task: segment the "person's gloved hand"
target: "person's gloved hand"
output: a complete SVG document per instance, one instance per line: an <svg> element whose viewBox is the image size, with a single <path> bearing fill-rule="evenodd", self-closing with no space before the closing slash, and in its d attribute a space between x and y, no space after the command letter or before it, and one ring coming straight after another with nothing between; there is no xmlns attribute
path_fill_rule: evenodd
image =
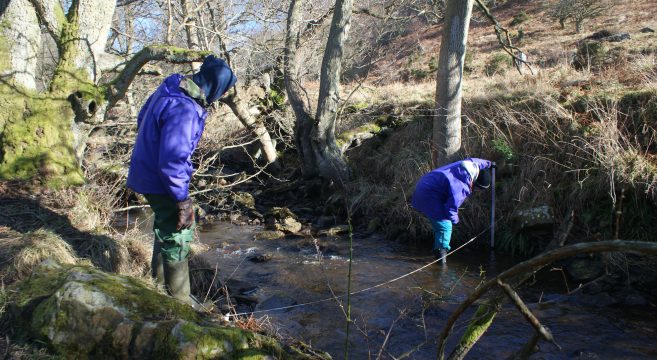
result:
<svg viewBox="0 0 657 360"><path fill-rule="evenodd" d="M178 222L176 228L177 230L188 229L194 224L194 211L192 199L188 197L188 199L176 203L178 210Z"/></svg>

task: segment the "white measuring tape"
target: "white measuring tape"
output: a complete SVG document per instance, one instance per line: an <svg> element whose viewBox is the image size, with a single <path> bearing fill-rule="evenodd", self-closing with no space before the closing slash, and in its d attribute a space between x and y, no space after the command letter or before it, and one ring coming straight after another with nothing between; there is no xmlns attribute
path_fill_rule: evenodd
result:
<svg viewBox="0 0 657 360"><path fill-rule="evenodd" d="M379 284L356 291L350 293L349 295L354 295L369 291L386 285L397 281L423 270L460 250L480 236L489 229L486 229L457 248L451 251L444 256L410 272ZM311 305L339 299L347 296L345 295L336 296L319 300L312 301L300 304L286 306L270 309L247 312L232 314L227 314L224 316L228 318L241 316L289 309Z"/></svg>

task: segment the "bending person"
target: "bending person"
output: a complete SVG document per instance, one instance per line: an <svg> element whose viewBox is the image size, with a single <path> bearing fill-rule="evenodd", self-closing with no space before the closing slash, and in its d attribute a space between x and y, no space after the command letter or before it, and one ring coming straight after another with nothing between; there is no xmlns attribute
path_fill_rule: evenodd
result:
<svg viewBox="0 0 657 360"><path fill-rule="evenodd" d="M449 164L431 171L419 179L412 197L412 207L419 211L430 220L434 233L434 239L433 252L436 257L441 259L442 264L446 264L446 255L450 248L450 243L453 225L459 223L458 209L472 192L474 186L485 189L489 188L491 183L491 168L495 166L495 162L477 158L467 158L467 159Z"/></svg>

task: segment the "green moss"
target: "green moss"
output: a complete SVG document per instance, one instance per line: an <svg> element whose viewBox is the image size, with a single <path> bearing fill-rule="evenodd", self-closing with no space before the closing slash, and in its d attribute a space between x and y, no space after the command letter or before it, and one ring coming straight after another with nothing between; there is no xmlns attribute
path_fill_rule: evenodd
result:
<svg viewBox="0 0 657 360"><path fill-rule="evenodd" d="M87 281L87 284L95 287L103 293L111 297L117 305L127 308L134 309L131 319L135 321L152 320L158 320L170 318L184 319L190 321L197 321L199 318L197 313L189 306L169 297L164 296L160 293L152 289L146 287L134 278L107 275Z"/></svg>
<svg viewBox="0 0 657 360"><path fill-rule="evenodd" d="M367 102L357 102L359 103L354 103L350 104L345 107L344 112L345 113L349 114L350 113L356 113L366 109L371 105Z"/></svg>
<svg viewBox="0 0 657 360"><path fill-rule="evenodd" d="M367 132L375 134L379 133L383 128L376 122L370 122L353 129L344 132L339 135L336 140L338 146L341 147L352 139L356 134L363 133Z"/></svg>
<svg viewBox="0 0 657 360"><path fill-rule="evenodd" d="M491 76L503 71L511 66L511 59L509 55L505 53L495 53L489 60L485 67L484 71L487 76Z"/></svg>
<svg viewBox="0 0 657 360"><path fill-rule="evenodd" d="M475 343L485 333L492 323L497 313L495 307L488 304L481 304L478 308L460 341L460 346L470 346Z"/></svg>

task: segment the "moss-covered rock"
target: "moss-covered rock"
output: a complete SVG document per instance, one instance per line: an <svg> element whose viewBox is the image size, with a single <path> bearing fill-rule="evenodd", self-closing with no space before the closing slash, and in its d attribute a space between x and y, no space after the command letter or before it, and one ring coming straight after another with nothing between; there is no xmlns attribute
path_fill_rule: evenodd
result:
<svg viewBox="0 0 657 360"><path fill-rule="evenodd" d="M87 359L91 358L188 359L243 358L246 353L249 359L299 359L328 358L328 355L312 356L284 346L272 338L238 328L221 326L203 321L190 307L153 289L133 278L109 274L90 267L70 265L63 266L51 261L46 261L35 269L32 277L12 285L8 292L8 323L21 340L47 344L50 350L65 358Z"/></svg>
<svg viewBox="0 0 657 360"><path fill-rule="evenodd" d="M265 215L265 221L267 229L275 231L281 231L287 233L296 233L300 231L303 225L299 222L297 217L292 211L285 207L274 207L268 211Z"/></svg>
<svg viewBox="0 0 657 360"><path fill-rule="evenodd" d="M281 231L273 230L266 230L256 233L255 238L257 240L270 240L279 239L285 237L285 233Z"/></svg>

